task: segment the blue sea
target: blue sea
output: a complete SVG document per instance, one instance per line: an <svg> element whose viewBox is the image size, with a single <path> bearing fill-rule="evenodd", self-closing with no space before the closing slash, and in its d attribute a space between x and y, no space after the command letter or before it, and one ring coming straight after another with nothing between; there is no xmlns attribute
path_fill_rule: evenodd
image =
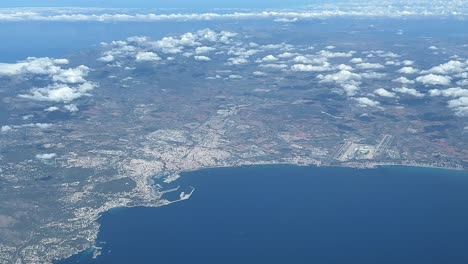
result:
<svg viewBox="0 0 468 264"><path fill-rule="evenodd" d="M399 264L468 263L468 172L425 168L401 167L382 167L375 169L357 169L334 167L301 167L280 165L209 169L186 173L177 183L184 187L195 186L195 192L189 200L158 208L130 208L111 210L100 218L101 227L97 244L102 247L102 255L94 260L89 251L75 256L59 263L103 263L107 264L132 263L200 263L204 264L295 263Z"/></svg>

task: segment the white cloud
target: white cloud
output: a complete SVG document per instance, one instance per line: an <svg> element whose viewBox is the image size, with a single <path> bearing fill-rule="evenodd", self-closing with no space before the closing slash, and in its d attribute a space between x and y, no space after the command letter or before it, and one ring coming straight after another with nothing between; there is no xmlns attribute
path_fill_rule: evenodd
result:
<svg viewBox="0 0 468 264"><path fill-rule="evenodd" d="M228 59L228 63L226 64L231 65L240 65L249 63L249 60L245 58L241 57L237 57L235 58L230 58Z"/></svg>
<svg viewBox="0 0 468 264"><path fill-rule="evenodd" d="M352 63L356 63L354 64L362 63L365 61L361 58L354 58L349 61Z"/></svg>
<svg viewBox="0 0 468 264"><path fill-rule="evenodd" d="M414 74L419 72L419 70L412 67L406 66L408 67L404 67L397 71L400 73L407 74Z"/></svg>
<svg viewBox="0 0 468 264"><path fill-rule="evenodd" d="M413 88L402 87L400 88L393 88L392 90L395 92L402 93L400 94L405 94L417 97L424 97L424 94L420 92Z"/></svg>
<svg viewBox="0 0 468 264"><path fill-rule="evenodd" d="M319 82L331 82L339 84L346 94L348 96L352 96L356 94L359 89L360 81L363 78L358 74L354 73L350 71L344 70L342 70L336 73L324 75L320 74L316 77L321 81Z"/></svg>
<svg viewBox="0 0 468 264"><path fill-rule="evenodd" d="M1 126L0 131L0 132L4 133L9 131L12 130L12 127L7 125L3 125L5 126Z"/></svg>
<svg viewBox="0 0 468 264"><path fill-rule="evenodd" d="M359 104L359 106L366 107L368 106L375 107L379 106L381 104L377 101L373 100L366 97L357 97L359 98L354 98Z"/></svg>
<svg viewBox="0 0 468 264"><path fill-rule="evenodd" d="M455 113L456 115L461 116L468 116L468 89L463 89L459 87L453 87L455 88L450 88L442 90L438 89L432 89L429 91L429 95L432 96L441 96L445 97L456 98L448 101L448 107L452 109Z"/></svg>
<svg viewBox="0 0 468 264"><path fill-rule="evenodd" d="M37 154L36 157L37 159L46 160L54 158L57 156L56 153L46 153L42 154Z"/></svg>
<svg viewBox="0 0 468 264"><path fill-rule="evenodd" d="M70 62L65 59L54 59L46 57L43 58L29 57L26 60L15 63L0 63L0 75L7 75L9 76L26 74L49 75L54 75L58 73L62 70L60 65L68 64Z"/></svg>
<svg viewBox="0 0 468 264"><path fill-rule="evenodd" d="M387 76L386 75L385 73L369 72L363 72L365 73L360 73L360 74L362 78L371 79L381 79Z"/></svg>
<svg viewBox="0 0 468 264"><path fill-rule="evenodd" d="M296 63L303 64L322 64L327 62L327 59L328 58L319 56L320 57L314 56L308 56L298 55L300 56L296 56L292 61Z"/></svg>
<svg viewBox="0 0 468 264"><path fill-rule="evenodd" d="M296 54L288 52L285 52L280 54L276 57L283 58L290 58L296 55Z"/></svg>
<svg viewBox="0 0 468 264"><path fill-rule="evenodd" d="M261 59L257 60L257 62L262 63L269 63L278 61L278 57L277 59L276 57L272 55L268 55L266 56Z"/></svg>
<svg viewBox="0 0 468 264"><path fill-rule="evenodd" d="M123 9L98 9L94 8L90 9L81 8L77 9L51 8L25 8L3 9L0 13L0 21L63 21L67 22L78 21L111 22L124 22L135 21L146 22L169 21L199 21L224 20L269 19L282 22L293 22L298 20L337 17L430 17L445 16L462 17L466 16L467 4L463 1L401 1L347 1L334 3L332 8L325 3L316 3L313 7L306 11L301 10L255 11L250 11L226 13L153 13L136 13L131 9L127 10Z"/></svg>
<svg viewBox="0 0 468 264"><path fill-rule="evenodd" d="M69 105L64 105L64 109L72 113L75 112L77 112L79 110L77 106L74 104L67 104Z"/></svg>
<svg viewBox="0 0 468 264"><path fill-rule="evenodd" d="M211 61L211 59L209 57L205 56L194 56L194 59L198 61Z"/></svg>
<svg viewBox="0 0 468 264"><path fill-rule="evenodd" d="M115 59L113 55L105 55L107 56L103 56L97 59L97 60L102 62L106 62L106 63L114 61L114 59Z"/></svg>
<svg viewBox="0 0 468 264"><path fill-rule="evenodd" d="M46 112L49 112L58 111L60 108L56 106L52 106L50 107L49 107L43 110Z"/></svg>
<svg viewBox="0 0 468 264"><path fill-rule="evenodd" d="M398 58L401 56L392 52L387 52L385 53L379 53L378 56L384 58Z"/></svg>
<svg viewBox="0 0 468 264"><path fill-rule="evenodd" d="M345 64L340 64L336 66L336 69L340 70L353 71L354 69L353 67Z"/></svg>
<svg viewBox="0 0 468 264"><path fill-rule="evenodd" d="M468 86L468 79L463 79L465 80L461 80L457 82L458 85L463 86Z"/></svg>
<svg viewBox="0 0 468 264"><path fill-rule="evenodd" d="M414 80L410 80L405 77L400 77L391 81L396 82L398 82L404 84L412 84L416 82Z"/></svg>
<svg viewBox="0 0 468 264"><path fill-rule="evenodd" d="M374 94L379 95L377 96L387 97L391 98L396 97L395 93L385 90L387 89L380 88L375 90L374 89Z"/></svg>
<svg viewBox="0 0 468 264"><path fill-rule="evenodd" d="M200 46L202 47L198 47L195 49L195 53L198 54L205 54L216 50L216 48L207 46Z"/></svg>
<svg viewBox="0 0 468 264"><path fill-rule="evenodd" d="M227 77L230 79L241 79L242 77L242 76L234 74L232 74Z"/></svg>
<svg viewBox="0 0 468 264"><path fill-rule="evenodd" d="M135 57L137 62L154 61L158 61L162 59L156 54L157 53L152 52L138 52Z"/></svg>
<svg viewBox="0 0 468 264"><path fill-rule="evenodd" d="M33 128L46 129L52 127L52 124L44 123L27 123L29 124L17 125L7 125L3 126L0 128L0 132L4 132L5 133L12 130L16 129L27 128Z"/></svg>
<svg viewBox="0 0 468 264"><path fill-rule="evenodd" d="M42 88L33 88L28 91L28 93L19 95L20 97L25 98L44 101L65 101L67 102L89 94L87 93L97 86L87 82L85 78L88 74L90 70L87 66L81 65L74 68L61 68L70 62L66 59L54 59L46 57L42 58L29 57L25 60L15 63L8 64L4 63L0 64L0 75L18 76L43 75L47 75L51 84Z"/></svg>
<svg viewBox="0 0 468 264"><path fill-rule="evenodd" d="M431 96L435 96L454 97L468 97L468 89L463 89L459 87L453 87L455 88L450 88L442 90L438 89L432 89L429 91L429 95Z"/></svg>
<svg viewBox="0 0 468 264"><path fill-rule="evenodd" d="M448 103L448 107L454 110L456 115L459 116L468 116L468 97L461 97L459 98L450 100Z"/></svg>
<svg viewBox="0 0 468 264"><path fill-rule="evenodd" d="M414 61L408 60L404 60L402 61L403 65L408 66L410 66L414 64Z"/></svg>
<svg viewBox="0 0 468 264"><path fill-rule="evenodd" d="M333 69L329 63L325 63L322 65L313 65L299 64L295 64L291 66L291 70L293 71L300 72L318 72L329 71Z"/></svg>
<svg viewBox="0 0 468 264"><path fill-rule="evenodd" d="M378 63L370 63L365 62L361 63L355 64L357 65L355 66L361 69L380 69L385 68L384 66Z"/></svg>
<svg viewBox="0 0 468 264"><path fill-rule="evenodd" d="M274 19L274 22L278 22L289 23L297 22L298 20L299 19L295 17L293 18L278 18Z"/></svg>
<svg viewBox="0 0 468 264"><path fill-rule="evenodd" d="M288 65L284 64L262 64L258 66L260 67L274 69L284 69L288 67Z"/></svg>
<svg viewBox="0 0 468 264"><path fill-rule="evenodd" d="M385 65L398 66L402 64L398 61L391 60L387 61L386 60Z"/></svg>
<svg viewBox="0 0 468 264"><path fill-rule="evenodd" d="M318 55L328 58L337 58L352 57L353 54L355 54L355 51L343 52L332 52L327 50L323 50L319 52L318 51Z"/></svg>
<svg viewBox="0 0 468 264"><path fill-rule="evenodd" d="M333 74L323 75L318 75L317 78L321 80L323 82L328 82L345 83L349 81L358 81L362 80L360 75L346 70L343 70Z"/></svg>
<svg viewBox="0 0 468 264"><path fill-rule="evenodd" d="M439 75L431 74L427 74L429 75L420 76L416 78L416 81L426 85L450 85L451 81L451 78L448 76Z"/></svg>
<svg viewBox="0 0 468 264"><path fill-rule="evenodd" d="M252 74L255 76L266 76L267 74L263 72L259 71L254 71Z"/></svg>
<svg viewBox="0 0 468 264"><path fill-rule="evenodd" d="M56 83L43 88L34 88L30 90L28 94L20 94L19 96L23 98L41 101L66 102L70 102L81 97L90 95L89 92L93 90L97 86L92 83L87 82L76 86L70 86L66 84L60 84Z"/></svg>
<svg viewBox="0 0 468 264"><path fill-rule="evenodd" d="M52 76L52 80L56 82L66 83L70 84L74 84L83 83L87 81L83 78L88 75L89 71L89 67L82 65L80 65L79 67L62 70L61 70L56 74Z"/></svg>
<svg viewBox="0 0 468 264"><path fill-rule="evenodd" d="M446 63L442 64L441 64L430 69L422 72L424 74L429 73L445 75L460 73L465 72L463 71L468 71L467 67L468 63L464 62L456 61L452 60Z"/></svg>

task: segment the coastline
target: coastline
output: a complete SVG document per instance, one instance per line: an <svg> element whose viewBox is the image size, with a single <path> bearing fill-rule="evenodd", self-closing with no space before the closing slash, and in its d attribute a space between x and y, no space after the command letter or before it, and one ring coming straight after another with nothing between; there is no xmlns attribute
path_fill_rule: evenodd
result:
<svg viewBox="0 0 468 264"><path fill-rule="evenodd" d="M308 164L302 163L280 162L260 162L258 163L233 165L229 166L209 166L201 168L186 170L179 172L180 178L182 178L184 174L205 170L214 169L232 168L261 167L268 168L280 166L289 167L289 166L296 167L334 168L363 169L395 168L409 168L420 169L420 168L441 170L458 171L468 171L468 170L464 168L444 166L435 166L431 164L421 163L397 163L385 162L361 163L357 164L353 163L341 164L332 164L312 163ZM190 194L187 198L181 198L174 201L168 201L158 204L150 205L146 204L142 204L119 206L113 207L99 214L99 216L95 221L98 227L98 233L101 228L101 224L99 221L104 214L131 208L157 208L190 199L190 195L196 190L191 186L192 190ZM94 259L95 258L100 255L102 247L98 246L98 243L106 243L103 241L98 241L97 236L90 247L84 250L79 251L74 254L64 258L55 260L53 263L60 263L64 260L76 255L87 254L92 254ZM166 193L178 191L180 186L169 189L161 192Z"/></svg>

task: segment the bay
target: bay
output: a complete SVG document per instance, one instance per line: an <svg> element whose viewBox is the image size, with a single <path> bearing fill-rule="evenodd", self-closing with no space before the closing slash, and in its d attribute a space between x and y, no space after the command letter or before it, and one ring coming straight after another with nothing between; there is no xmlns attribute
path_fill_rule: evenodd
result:
<svg viewBox="0 0 468 264"><path fill-rule="evenodd" d="M216 168L185 173L178 183L183 186L193 186L196 190L189 200L157 208L126 208L110 211L102 216L98 244L103 246L102 255L93 260L89 251L75 256L59 263L361 263L468 263L468 173L464 171L406 167L382 167L375 169L325 168L276 165L229 168Z"/></svg>

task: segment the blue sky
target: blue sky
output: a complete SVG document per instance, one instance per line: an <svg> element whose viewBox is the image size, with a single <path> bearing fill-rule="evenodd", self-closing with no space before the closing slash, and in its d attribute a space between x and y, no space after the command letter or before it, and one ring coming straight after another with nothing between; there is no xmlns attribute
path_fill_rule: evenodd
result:
<svg viewBox="0 0 468 264"><path fill-rule="evenodd" d="M310 0L259 0L255 1L243 0L229 0L227 1L217 0L145 0L2 0L0 3L0 7L18 7L49 6L74 6L97 7L140 7L163 8L186 8L192 10L218 8L284 8L302 6L319 2L334 2L332 1Z"/></svg>

